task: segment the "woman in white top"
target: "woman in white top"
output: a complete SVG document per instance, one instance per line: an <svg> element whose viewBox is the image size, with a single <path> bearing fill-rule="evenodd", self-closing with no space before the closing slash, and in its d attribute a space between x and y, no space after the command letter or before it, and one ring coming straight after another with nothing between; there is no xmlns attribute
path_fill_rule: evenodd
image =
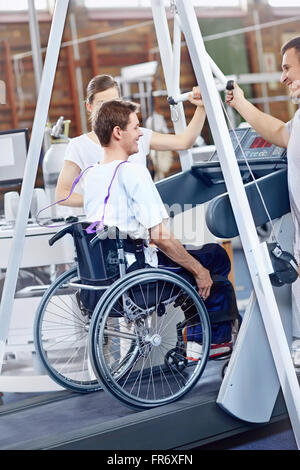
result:
<svg viewBox="0 0 300 470"><path fill-rule="evenodd" d="M72 184L75 179L85 168L98 162L102 161L104 153L94 130L71 140L66 150L65 161L57 183L56 196L56 200L62 200L67 199L61 204L73 207L83 207L83 198L81 193L75 191L68 199ZM206 115L198 88L194 86L193 93L193 99L190 95L189 101L197 106L192 119L182 134L162 134L145 128L141 129L143 134L138 143L138 152L130 156L129 161L140 163L146 166L146 157L149 153L150 149L163 151L165 150L178 151L187 149L191 147L202 130ZM87 89L86 107L90 114L98 107L101 102L120 98L118 83L109 75L98 75L89 82Z"/></svg>

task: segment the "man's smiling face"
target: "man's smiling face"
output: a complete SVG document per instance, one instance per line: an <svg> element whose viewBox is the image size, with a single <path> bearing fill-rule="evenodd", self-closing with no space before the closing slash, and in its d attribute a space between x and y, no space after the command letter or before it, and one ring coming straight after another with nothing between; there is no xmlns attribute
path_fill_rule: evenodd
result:
<svg viewBox="0 0 300 470"><path fill-rule="evenodd" d="M289 87L290 95L292 101L298 104L300 101L300 53L294 48L290 48L284 53L282 61L282 69L283 71L280 82L284 84Z"/></svg>

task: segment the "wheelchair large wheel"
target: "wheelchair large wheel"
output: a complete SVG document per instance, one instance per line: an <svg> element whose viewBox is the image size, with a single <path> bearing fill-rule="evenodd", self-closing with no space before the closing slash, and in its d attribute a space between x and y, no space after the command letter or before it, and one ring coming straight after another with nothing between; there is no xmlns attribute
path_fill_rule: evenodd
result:
<svg viewBox="0 0 300 470"><path fill-rule="evenodd" d="M210 347L210 324L206 309L195 289L187 282L177 275L162 269L154 268L140 270L125 276L114 284L98 303L92 317L90 332L90 356L94 372L104 389L125 404L133 408L142 409L163 405L175 401L192 389L202 375L208 359ZM186 355L186 331L188 327L194 331L202 329L202 354L198 361L188 361Z"/></svg>
<svg viewBox="0 0 300 470"><path fill-rule="evenodd" d="M76 266L60 276L46 291L37 310L34 327L34 338L36 351L44 367L51 378L61 386L70 390L83 393L95 391L101 388L98 381L92 371L88 353L88 340L90 319L85 310L81 308L78 298L78 287L72 287L69 283L78 281L77 270Z"/></svg>

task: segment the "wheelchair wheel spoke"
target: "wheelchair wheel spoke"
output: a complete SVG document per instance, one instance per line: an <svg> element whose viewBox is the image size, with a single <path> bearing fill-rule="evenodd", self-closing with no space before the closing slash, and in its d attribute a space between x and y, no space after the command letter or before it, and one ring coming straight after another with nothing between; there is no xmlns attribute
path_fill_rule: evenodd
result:
<svg viewBox="0 0 300 470"><path fill-rule="evenodd" d="M107 296L105 305L99 304L99 310L93 313L92 339L93 362L97 375L108 392L133 408L147 408L172 402L186 393L196 384L202 373L208 358L210 335L209 322L205 308L194 288L190 287L177 276L158 269L150 272L149 276L146 271L133 275L115 288L112 294ZM185 352L186 348L184 336L185 327L189 329L189 337L194 338L194 329L203 331L204 344L203 349L207 353L189 368ZM113 317L116 324L110 326ZM125 318L129 321L127 325Z"/></svg>
<svg viewBox="0 0 300 470"><path fill-rule="evenodd" d="M100 388L98 381L94 375L89 361L88 346L89 325L90 321L86 310L81 305L76 294L77 290L69 287L69 283L78 280L76 269L71 269L55 281L45 293L37 312L35 324L35 340L36 348L39 358L51 377L58 383L64 387L79 392L87 392L97 390Z"/></svg>

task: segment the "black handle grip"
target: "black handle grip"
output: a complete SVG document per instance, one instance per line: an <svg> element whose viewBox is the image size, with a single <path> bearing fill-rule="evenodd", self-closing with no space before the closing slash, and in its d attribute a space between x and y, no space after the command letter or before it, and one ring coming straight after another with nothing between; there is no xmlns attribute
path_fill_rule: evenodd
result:
<svg viewBox="0 0 300 470"><path fill-rule="evenodd" d="M234 80L229 80L226 85L226 90L229 90L230 91L234 89Z"/></svg>
<svg viewBox="0 0 300 470"><path fill-rule="evenodd" d="M72 226L67 226L69 227L65 227L54 235L54 236L50 238L48 242L51 247L57 240L58 240L63 237L66 233L72 234L73 231Z"/></svg>

